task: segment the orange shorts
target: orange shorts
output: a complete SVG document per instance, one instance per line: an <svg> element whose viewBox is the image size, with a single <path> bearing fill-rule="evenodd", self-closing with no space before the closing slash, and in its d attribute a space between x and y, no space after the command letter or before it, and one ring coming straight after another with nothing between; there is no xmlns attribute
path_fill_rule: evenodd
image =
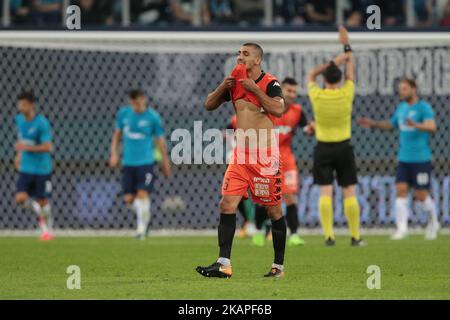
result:
<svg viewBox="0 0 450 320"><path fill-rule="evenodd" d="M241 154L245 159L237 157L237 149L235 148L232 158L223 179L222 190L222 196L230 195L248 197L248 189L250 189L252 196L252 200L256 203L266 206L274 206L281 203L283 178L281 167L281 160L278 154L272 154L269 148L265 153L269 157L261 156L261 153L245 150Z"/></svg>
<svg viewBox="0 0 450 320"><path fill-rule="evenodd" d="M282 193L285 194L294 194L298 193L299 187L298 170L294 154L291 152L282 152L283 160L283 174L284 180L283 178Z"/></svg>

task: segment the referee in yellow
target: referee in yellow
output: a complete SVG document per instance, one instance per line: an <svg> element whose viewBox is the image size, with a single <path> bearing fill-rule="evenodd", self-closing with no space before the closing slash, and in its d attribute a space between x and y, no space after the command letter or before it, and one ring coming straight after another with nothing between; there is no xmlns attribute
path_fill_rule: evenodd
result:
<svg viewBox="0 0 450 320"><path fill-rule="evenodd" d="M351 246L364 246L359 234L360 222L360 208L355 193L355 187L357 183L357 170L353 148L350 143L351 133L351 115L355 89L354 84L354 67L352 51L349 42L347 30L342 25L339 29L340 42L344 45L344 52L328 63L316 67L308 74L308 94L314 111L316 138L318 142L314 149L314 162L313 169L314 183L320 186L319 210L321 223L326 238L325 245L332 246L336 243L333 228L333 210L332 201L334 174L336 174L338 185L343 188L344 202L344 209L351 235ZM325 88L320 88L315 79L320 75L323 75ZM339 66L345 63L345 82L341 86L342 74Z"/></svg>

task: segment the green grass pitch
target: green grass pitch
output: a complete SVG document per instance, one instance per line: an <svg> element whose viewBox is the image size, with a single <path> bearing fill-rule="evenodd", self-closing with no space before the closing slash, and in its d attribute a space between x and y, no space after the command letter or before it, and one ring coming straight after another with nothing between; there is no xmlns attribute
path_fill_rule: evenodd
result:
<svg viewBox="0 0 450 320"><path fill-rule="evenodd" d="M211 279L202 277L193 270L200 264L210 264L217 256L217 240L213 237L155 237L142 241L126 238L57 238L51 243L42 243L34 238L0 238L0 299L420 299L450 299L450 235L445 235L434 241L426 241L420 236L413 236L406 240L397 242L389 240L387 236L367 236L368 247L350 247L348 237L338 237L336 247L324 247L322 236L305 236L306 245L302 247L287 247L285 266L287 276L283 279L268 279L261 277L267 272L272 260L271 242L262 248L252 246L249 239L235 239L232 257L234 273L232 279ZM81 270L81 290L67 290L66 281L69 276L66 272L68 265L78 265ZM369 265L378 265L381 270L381 290L369 290L365 284L369 275L366 271Z"/></svg>

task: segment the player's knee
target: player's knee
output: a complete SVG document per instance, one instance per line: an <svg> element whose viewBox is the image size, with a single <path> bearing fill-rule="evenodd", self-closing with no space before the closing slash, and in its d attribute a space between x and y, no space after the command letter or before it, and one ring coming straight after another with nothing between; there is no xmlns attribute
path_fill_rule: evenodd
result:
<svg viewBox="0 0 450 320"><path fill-rule="evenodd" d="M223 213L232 213L236 211L237 207L233 202L224 197L224 198L221 199L219 204L220 212Z"/></svg>
<svg viewBox="0 0 450 320"><path fill-rule="evenodd" d="M284 201L287 207L288 206L294 204L296 204L296 195L294 194L285 194L283 195Z"/></svg>
<svg viewBox="0 0 450 320"><path fill-rule="evenodd" d="M277 205L279 206L267 206L266 208L267 214L271 220L275 221L280 219L283 215L281 205Z"/></svg>
<svg viewBox="0 0 450 320"><path fill-rule="evenodd" d="M136 198L140 199L144 199L149 198L149 193L145 190L138 190L137 195L136 193Z"/></svg>
<svg viewBox="0 0 450 320"><path fill-rule="evenodd" d="M424 202L426 199L428 195L428 192L426 191L419 190L421 191L416 191L414 195L415 200L417 201Z"/></svg>
<svg viewBox="0 0 450 320"><path fill-rule="evenodd" d="M18 193L17 195L16 193L15 199L17 204L22 205L27 201L28 197L28 195L24 193Z"/></svg>
<svg viewBox="0 0 450 320"><path fill-rule="evenodd" d="M408 193L408 188L406 186L402 185L397 185L396 189L396 193L398 198L403 198L407 197Z"/></svg>
<svg viewBox="0 0 450 320"><path fill-rule="evenodd" d="M343 188L343 192L344 198L348 198L355 197L356 193L356 187L353 185L352 185Z"/></svg>
<svg viewBox="0 0 450 320"><path fill-rule="evenodd" d="M48 199L39 199L38 198L37 203L42 207L48 204Z"/></svg>
<svg viewBox="0 0 450 320"><path fill-rule="evenodd" d="M320 195L322 196L326 196L331 197L333 193L333 186L331 185L322 185L324 186L320 186Z"/></svg>
<svg viewBox="0 0 450 320"><path fill-rule="evenodd" d="M124 197L124 201L127 205L131 205L134 201L134 198L136 198L132 195L125 195Z"/></svg>

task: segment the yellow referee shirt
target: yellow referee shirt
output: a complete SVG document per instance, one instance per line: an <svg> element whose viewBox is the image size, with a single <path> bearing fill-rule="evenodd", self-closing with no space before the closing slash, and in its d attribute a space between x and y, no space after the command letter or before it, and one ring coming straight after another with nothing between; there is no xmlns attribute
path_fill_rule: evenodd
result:
<svg viewBox="0 0 450 320"><path fill-rule="evenodd" d="M323 89L318 86L316 82L310 82L308 85L308 93L313 109L316 126L316 137L318 141L325 142L340 142L351 138L351 115L354 96L354 82L350 80L346 80L341 88L335 89Z"/></svg>

